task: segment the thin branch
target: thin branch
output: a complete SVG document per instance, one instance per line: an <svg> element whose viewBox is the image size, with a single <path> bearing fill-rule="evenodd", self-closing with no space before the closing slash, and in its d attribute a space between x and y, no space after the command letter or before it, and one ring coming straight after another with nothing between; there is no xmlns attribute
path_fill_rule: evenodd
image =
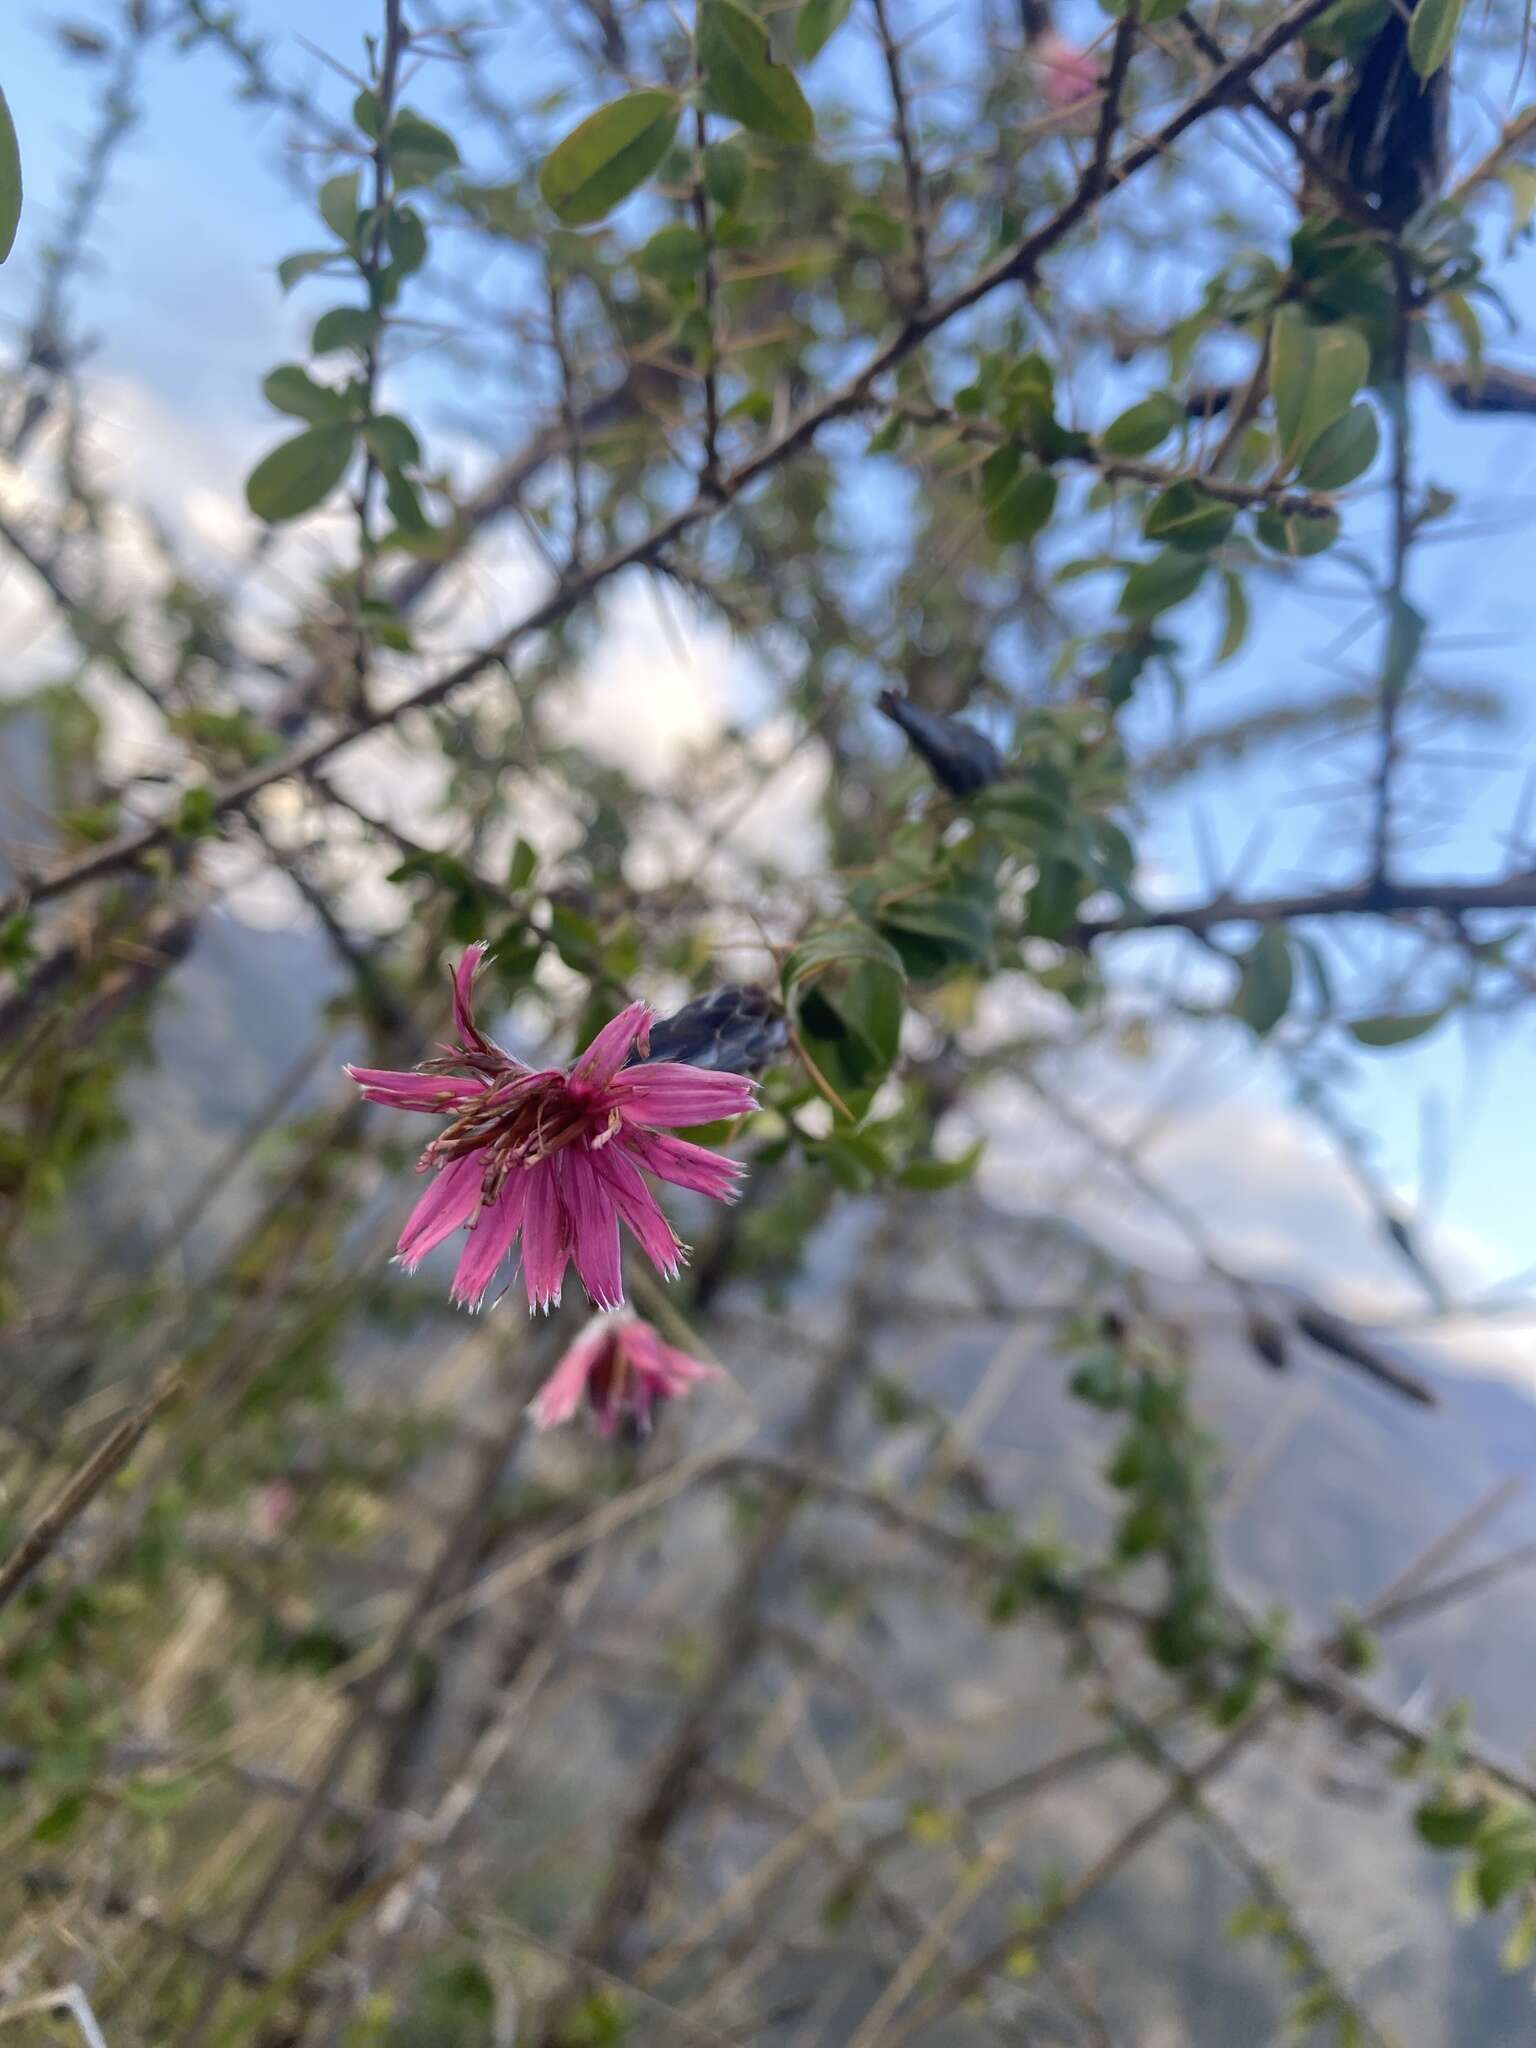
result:
<svg viewBox="0 0 1536 2048"><path fill-rule="evenodd" d="M209 792L214 816L227 815L273 784L304 773L367 734L396 724L410 712L438 705L505 659L523 640L564 619L600 587L627 568L647 563L814 442L829 425L865 408L880 381L934 334L1001 288L1036 277L1040 263L1069 235L1102 195L1083 183L1070 199L1012 250L952 293L911 314L898 332L874 350L860 369L721 479L717 493L700 493L644 535L617 548L562 584L492 641L387 707L366 712ZM1102 188L1111 192L1144 170L1331 6L1334 0L1297 0L1244 51L1216 74L1164 125L1105 171ZM0 918L30 902L48 901L138 860L173 836L174 821L167 818L29 878L0 905Z"/></svg>

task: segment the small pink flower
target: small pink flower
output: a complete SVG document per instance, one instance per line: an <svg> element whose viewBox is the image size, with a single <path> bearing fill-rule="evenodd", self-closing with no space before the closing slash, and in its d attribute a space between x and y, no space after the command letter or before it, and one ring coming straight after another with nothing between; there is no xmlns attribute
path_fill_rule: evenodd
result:
<svg viewBox="0 0 1536 2048"><path fill-rule="evenodd" d="M619 1234L621 1219L663 1276L674 1277L685 1254L643 1174L720 1199L733 1199L743 1169L738 1163L668 1133L664 1127L690 1126L743 1115L755 1107L755 1084L743 1076L667 1062L624 1065L634 1047L646 1052L652 1012L635 1002L608 1023L570 1068L530 1069L481 1033L471 1011L471 988L487 947L469 946L452 978L457 1046L412 1073L347 1067L366 1099L405 1110L444 1115L451 1121L425 1148L417 1169L435 1176L404 1227L396 1252L408 1272L461 1226L469 1230L450 1293L453 1301L478 1308L519 1236L524 1284L531 1309L559 1303L566 1266L573 1261L587 1294L600 1309L624 1303Z"/></svg>
<svg viewBox="0 0 1536 2048"><path fill-rule="evenodd" d="M1098 66L1094 58L1053 29L1049 29L1034 42L1032 54L1039 69L1045 99L1054 112L1066 112L1100 92L1102 82Z"/></svg>
<svg viewBox="0 0 1536 2048"><path fill-rule="evenodd" d="M535 1426L543 1431L571 1420L585 1399L591 1409L599 1435L610 1439L626 1419L641 1433L649 1432L657 1404L686 1395L699 1380L721 1377L720 1368L698 1360L664 1342L649 1323L624 1312L596 1316L566 1352L529 1407Z"/></svg>
<svg viewBox="0 0 1536 2048"><path fill-rule="evenodd" d="M292 1482L283 1477L265 1482L257 1491L254 1500L255 1518L259 1532L263 1537L273 1538L279 1535L290 1520L298 1505L298 1493Z"/></svg>

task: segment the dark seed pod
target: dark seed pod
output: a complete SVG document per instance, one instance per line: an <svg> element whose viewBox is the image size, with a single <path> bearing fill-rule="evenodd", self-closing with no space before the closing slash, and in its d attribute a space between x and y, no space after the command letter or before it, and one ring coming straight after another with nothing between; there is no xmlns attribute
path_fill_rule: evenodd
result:
<svg viewBox="0 0 1536 2048"><path fill-rule="evenodd" d="M1002 758L990 738L965 721L929 712L889 689L878 698L879 709L903 731L915 752L924 760L937 782L949 793L958 797L973 795L999 779L1003 772Z"/></svg>
<svg viewBox="0 0 1536 2048"><path fill-rule="evenodd" d="M1353 74L1325 120L1322 154L1362 196L1376 205L1385 221L1401 224L1437 194L1445 181L1448 151L1449 67L1443 64L1428 80L1419 78L1408 52L1408 20L1411 8L1389 8L1384 23L1354 67Z"/></svg>
<svg viewBox="0 0 1536 2048"><path fill-rule="evenodd" d="M692 1065L708 1070L749 1074L761 1071L776 1060L788 1044L788 1022L783 1010L767 991L759 987L729 985L694 1000L673 1015L652 1025L647 1062L669 1061Z"/></svg>

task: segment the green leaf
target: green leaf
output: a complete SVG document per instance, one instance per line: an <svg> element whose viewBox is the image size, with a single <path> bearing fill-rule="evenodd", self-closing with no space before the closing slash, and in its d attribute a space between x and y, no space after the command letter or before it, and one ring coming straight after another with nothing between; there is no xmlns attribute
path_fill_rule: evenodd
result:
<svg viewBox="0 0 1536 2048"><path fill-rule="evenodd" d="M212 791L204 786L195 786L185 790L181 797L173 828L178 837L184 839L198 839L211 833L216 829L217 815Z"/></svg>
<svg viewBox="0 0 1536 2048"><path fill-rule="evenodd" d="M394 268L402 278L419 270L425 262L428 248L428 235L420 216L411 206L391 210L385 221L385 242Z"/></svg>
<svg viewBox="0 0 1536 2048"><path fill-rule="evenodd" d="M321 425L309 429L276 448L259 463L247 480L246 495L250 509L260 518L274 524L297 517L320 504L339 483L350 461L356 436L349 425Z"/></svg>
<svg viewBox="0 0 1536 2048"><path fill-rule="evenodd" d="M1314 326L1299 308L1287 305L1276 314L1272 327L1270 375L1281 455L1286 464L1297 462L1317 439L1349 406L1369 373L1369 346L1359 330L1340 324L1324 327Z"/></svg>
<svg viewBox="0 0 1536 2048"><path fill-rule="evenodd" d="M813 981L830 968L872 964L902 976L901 960L892 946L864 923L852 923L831 927L815 933L791 950L781 966L781 987L786 999L792 998L797 989Z"/></svg>
<svg viewBox="0 0 1536 2048"><path fill-rule="evenodd" d="M379 415L365 423L363 431L366 444L381 466L386 469L399 470L413 466L421 462L421 450L416 435L407 422L393 415Z"/></svg>
<svg viewBox="0 0 1536 2048"><path fill-rule="evenodd" d="M549 208L568 226L586 226L603 218L660 166L674 137L682 105L673 93L649 90L623 96L591 114L560 142L545 161L539 175L539 190Z"/></svg>
<svg viewBox="0 0 1536 2048"><path fill-rule="evenodd" d="M962 1183L973 1176L985 1149L985 1139L978 1139L953 1161L934 1158L914 1159L895 1176L900 1185L923 1190L938 1190Z"/></svg>
<svg viewBox="0 0 1536 2048"><path fill-rule="evenodd" d="M847 229L852 237L880 255L897 256L906 246L908 234L905 224L894 215L879 207L865 205L852 207L845 216Z"/></svg>
<svg viewBox="0 0 1536 2048"><path fill-rule="evenodd" d="M795 32L795 48L800 61L808 63L816 57L850 12L852 0L804 0L796 17Z"/></svg>
<svg viewBox="0 0 1536 2048"><path fill-rule="evenodd" d="M1165 542L1182 551L1202 554L1220 545L1228 537L1236 517L1234 508L1209 495L1190 480L1180 480L1163 491L1149 508L1143 530L1147 540Z"/></svg>
<svg viewBox="0 0 1536 2048"><path fill-rule="evenodd" d="M1410 60L1420 79L1428 80L1447 60L1453 47L1460 23L1464 0L1418 0L1409 17L1407 47Z"/></svg>
<svg viewBox="0 0 1536 2048"><path fill-rule="evenodd" d="M263 379L262 390L269 404L279 411L316 424L327 424L345 421L353 403L346 393L320 385L299 365L281 365Z"/></svg>
<svg viewBox="0 0 1536 2048"><path fill-rule="evenodd" d="M707 145L703 158L703 174L706 191L713 203L727 213L735 212L745 195L750 176L750 163L746 150L736 140L725 140Z"/></svg>
<svg viewBox="0 0 1536 2048"><path fill-rule="evenodd" d="M999 450L1014 455L1016 474L987 502L986 531L991 539L1001 545L1029 540L1039 533L1048 522L1054 509L1058 491L1058 480L1052 472L1033 462L1019 463L1017 450Z"/></svg>
<svg viewBox="0 0 1536 2048"><path fill-rule="evenodd" d="M446 131L408 108L401 108L395 114L389 128L388 154L396 186L402 189L428 184L445 172L458 166L461 160L457 145Z"/></svg>
<svg viewBox="0 0 1536 2048"><path fill-rule="evenodd" d="M0 264L6 260L14 244L23 202L23 187L19 145L14 124L4 93L0 89Z"/></svg>
<svg viewBox="0 0 1536 2048"><path fill-rule="evenodd" d="M1282 1020L1290 1005L1294 987L1294 970L1289 937L1282 925L1268 926L1242 959L1242 975L1233 1010L1259 1038L1267 1036Z"/></svg>
<svg viewBox="0 0 1536 2048"><path fill-rule="evenodd" d="M1440 1850L1464 1847L1471 1843L1486 1815L1486 1803L1480 1800L1467 1803L1457 1802L1441 1796L1420 1806L1414 1814L1415 1829L1428 1846Z"/></svg>
<svg viewBox="0 0 1536 2048"><path fill-rule="evenodd" d="M311 346L314 353L321 355L345 348L365 350L377 335L381 324L378 315L369 308L345 306L332 309L320 316L312 331Z"/></svg>
<svg viewBox="0 0 1536 2048"><path fill-rule="evenodd" d="M515 893L527 887L532 880L538 866L538 856L534 847L524 838L519 836L515 843L513 854L509 867L507 886L510 892Z"/></svg>
<svg viewBox="0 0 1536 2048"><path fill-rule="evenodd" d="M76 1789L64 1794L53 1804L32 1829L31 1839L36 1842L49 1844L67 1839L85 1812L89 1796L84 1789Z"/></svg>
<svg viewBox="0 0 1536 2048"><path fill-rule="evenodd" d="M386 503L402 534L408 539L430 533L432 529L414 485L396 469L386 471L385 484Z"/></svg>
<svg viewBox="0 0 1536 2048"><path fill-rule="evenodd" d="M355 124L371 141L377 141L382 131L382 108L378 96L373 90L366 88L355 96L352 112Z"/></svg>
<svg viewBox="0 0 1536 2048"><path fill-rule="evenodd" d="M1341 489L1361 476L1374 460L1379 444L1379 429L1373 407L1361 400L1319 435L1308 450L1299 468L1299 481L1308 488L1325 491Z"/></svg>
<svg viewBox="0 0 1536 2048"><path fill-rule="evenodd" d="M703 271L708 246L695 226L681 222L673 222L659 229L646 243L635 258L636 268L668 285L690 284Z"/></svg>
<svg viewBox="0 0 1536 2048"><path fill-rule="evenodd" d="M1332 546L1339 536L1340 522L1337 514L1331 513L1315 517L1298 514L1284 514L1272 507L1260 513L1255 522L1255 533L1261 543L1275 552L1295 558L1304 558L1321 552Z"/></svg>
<svg viewBox="0 0 1536 2048"><path fill-rule="evenodd" d="M318 196L318 207L322 218L341 242L350 248L355 246L359 222L359 173L355 171L331 178L321 186Z"/></svg>
<svg viewBox="0 0 1536 2048"><path fill-rule="evenodd" d="M814 116L790 70L772 61L767 31L756 17L734 0L700 0L697 27L697 50L706 107L737 120L754 132L784 143L809 143L814 137Z"/></svg>
<svg viewBox="0 0 1536 2048"><path fill-rule="evenodd" d="M1428 1034L1441 1022L1447 1013L1446 1005L1433 1010L1414 1013L1384 1014L1348 1021L1347 1028L1358 1044L1373 1049L1387 1049L1409 1043Z"/></svg>
<svg viewBox="0 0 1536 2048"><path fill-rule="evenodd" d="M319 271L336 261L336 253L332 250L299 252L284 258L277 264L277 274L281 288L285 293L304 277Z"/></svg>
<svg viewBox="0 0 1536 2048"><path fill-rule="evenodd" d="M1245 587L1240 577L1229 569L1222 572L1225 615L1224 631L1215 656L1215 664L1219 666L1234 657L1242 647L1248 631L1250 611Z"/></svg>
<svg viewBox="0 0 1536 2048"><path fill-rule="evenodd" d="M1205 557L1186 553L1177 549L1168 549L1151 560L1132 569L1122 589L1118 608L1125 616L1136 618L1151 617L1184 601L1199 587L1209 565Z"/></svg>
<svg viewBox="0 0 1536 2048"><path fill-rule="evenodd" d="M1149 453L1186 421L1185 409L1168 394L1159 392L1151 395L1131 407L1116 418L1099 438L1099 446L1106 455L1128 458L1140 457Z"/></svg>

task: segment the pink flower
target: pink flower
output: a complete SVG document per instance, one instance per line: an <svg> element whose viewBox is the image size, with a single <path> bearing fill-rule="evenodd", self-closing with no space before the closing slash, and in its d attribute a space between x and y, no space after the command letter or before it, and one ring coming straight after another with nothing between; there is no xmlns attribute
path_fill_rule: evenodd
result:
<svg viewBox="0 0 1536 2048"><path fill-rule="evenodd" d="M1032 54L1039 68L1045 99L1054 112L1063 112L1071 109L1100 92L1102 82L1098 66L1094 58L1053 29L1049 29L1034 42Z"/></svg>
<svg viewBox="0 0 1536 2048"><path fill-rule="evenodd" d="M719 1369L666 1344L651 1325L627 1313L596 1316L566 1352L529 1407L536 1427L543 1431L572 1419L585 1397L600 1435L611 1439L622 1420L629 1420L642 1433L648 1432L658 1403L683 1396L700 1380L722 1376Z"/></svg>
<svg viewBox="0 0 1536 2048"><path fill-rule="evenodd" d="M733 1199L743 1167L665 1130L739 1116L755 1107L755 1084L741 1075L664 1062L624 1066L633 1047L647 1051L651 1011L635 1002L608 1023L570 1068L530 1069L481 1033L471 1011L471 987L487 948L470 946L452 976L457 1046L412 1073L347 1067L366 1099L401 1109L447 1116L451 1121L424 1149L418 1168L435 1176L404 1227L396 1252L408 1271L462 1226L469 1230L450 1293L453 1301L478 1308L520 1235L523 1280L531 1309L559 1303L566 1266L572 1261L589 1297L601 1309L624 1303L619 1234L621 1219L657 1268L670 1279L686 1254L643 1174L720 1199Z"/></svg>

